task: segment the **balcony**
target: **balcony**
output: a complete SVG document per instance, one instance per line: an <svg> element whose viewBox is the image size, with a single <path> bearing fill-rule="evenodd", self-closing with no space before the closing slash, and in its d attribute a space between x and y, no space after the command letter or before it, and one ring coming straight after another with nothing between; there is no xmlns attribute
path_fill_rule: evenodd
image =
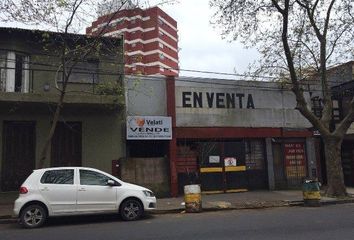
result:
<svg viewBox="0 0 354 240"><path fill-rule="evenodd" d="M57 83L60 88L62 81L55 81L55 75L51 74L43 70L22 69L21 74L16 72L13 68L15 74L11 75L8 68L0 68L0 113L7 113L15 111L28 112L44 112L53 111L53 107L58 103L60 92L56 86ZM90 113L91 112L114 112L122 109L121 105L124 101L124 96L115 95L111 93L102 92L102 82L100 82L96 73L75 72L69 80L64 100L64 107L65 111Z"/></svg>

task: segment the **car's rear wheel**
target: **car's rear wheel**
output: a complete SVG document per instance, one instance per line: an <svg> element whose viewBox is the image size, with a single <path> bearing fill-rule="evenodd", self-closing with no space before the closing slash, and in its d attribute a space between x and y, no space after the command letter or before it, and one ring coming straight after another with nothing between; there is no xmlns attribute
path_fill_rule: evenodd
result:
<svg viewBox="0 0 354 240"><path fill-rule="evenodd" d="M120 210L120 214L123 220L127 221L131 221L139 219L143 214L144 210L142 205L141 202L136 199L126 199L122 204Z"/></svg>
<svg viewBox="0 0 354 240"><path fill-rule="evenodd" d="M37 204L33 204L28 206L21 211L20 218L20 222L24 228L36 228L42 226L46 220L47 216L47 214L44 208L41 206Z"/></svg>

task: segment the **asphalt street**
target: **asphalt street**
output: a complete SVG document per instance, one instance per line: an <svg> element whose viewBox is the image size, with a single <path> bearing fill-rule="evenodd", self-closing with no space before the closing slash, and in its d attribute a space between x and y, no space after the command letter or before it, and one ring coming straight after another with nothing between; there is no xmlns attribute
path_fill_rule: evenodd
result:
<svg viewBox="0 0 354 240"><path fill-rule="evenodd" d="M0 224L0 240L15 239L34 239L39 240L44 239L57 240L83 239L87 240L96 239L108 240L113 239L118 240L152 239L156 240L163 239L257 239L309 239L313 240L320 239L354 239L354 204L325 206L317 208L293 207L251 210L241 210L209 212L194 214L170 214L149 216L139 221L133 222L124 222L115 216L81 217L53 219L41 229L22 229L16 224Z"/></svg>

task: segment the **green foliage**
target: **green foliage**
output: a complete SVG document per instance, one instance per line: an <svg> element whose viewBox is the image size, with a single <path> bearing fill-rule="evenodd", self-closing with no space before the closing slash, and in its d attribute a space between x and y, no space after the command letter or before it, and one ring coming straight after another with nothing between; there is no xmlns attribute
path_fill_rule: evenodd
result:
<svg viewBox="0 0 354 240"><path fill-rule="evenodd" d="M67 7L69 4L67 1L63 0L58 0L57 3L58 7Z"/></svg>
<svg viewBox="0 0 354 240"><path fill-rule="evenodd" d="M95 93L99 95L108 95L119 96L123 96L124 94L124 89L122 85L120 83L116 82L104 82L98 84L95 89Z"/></svg>
<svg viewBox="0 0 354 240"><path fill-rule="evenodd" d="M114 98L113 100L118 108L119 109L121 109L125 107L125 100L124 87L118 82L103 82L96 85L95 90L95 94L100 95L108 96L112 96Z"/></svg>

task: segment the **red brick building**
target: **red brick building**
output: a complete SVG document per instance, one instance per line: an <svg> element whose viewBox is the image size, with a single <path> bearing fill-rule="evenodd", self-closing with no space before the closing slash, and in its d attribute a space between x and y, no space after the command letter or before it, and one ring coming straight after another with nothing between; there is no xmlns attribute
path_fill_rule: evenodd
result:
<svg viewBox="0 0 354 240"><path fill-rule="evenodd" d="M89 26L86 30L86 34L97 34L110 22L108 27L104 28L106 36L118 36L124 34L125 44L125 74L132 74L155 75L178 76L178 45L177 22L158 7L154 7L146 9L134 8L128 6L123 8L114 16L106 10L100 14L106 14L101 16ZM113 6L112 11L115 11Z"/></svg>

